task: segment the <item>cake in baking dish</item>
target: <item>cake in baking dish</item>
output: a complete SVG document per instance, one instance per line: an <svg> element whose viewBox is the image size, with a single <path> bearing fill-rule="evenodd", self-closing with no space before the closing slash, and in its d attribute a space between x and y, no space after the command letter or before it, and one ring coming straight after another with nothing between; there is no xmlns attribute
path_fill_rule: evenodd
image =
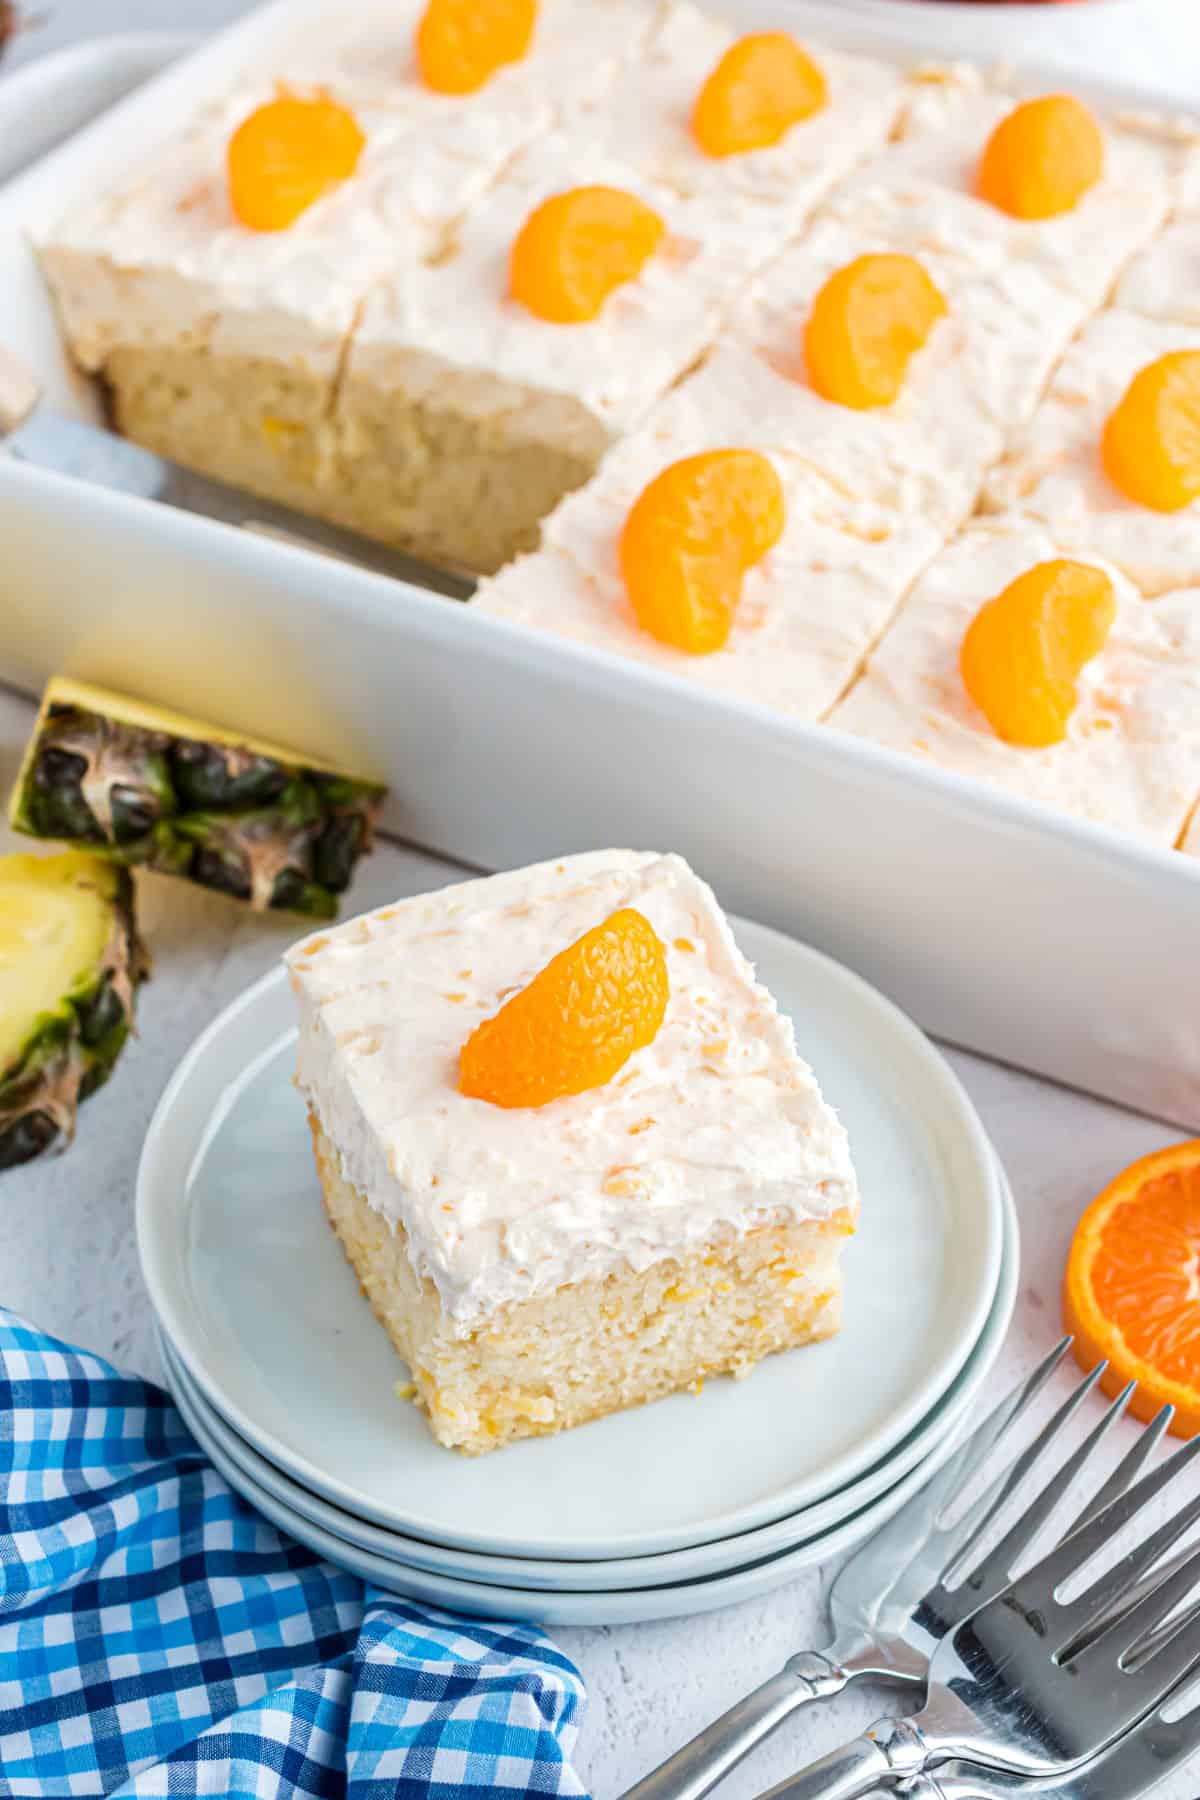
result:
<svg viewBox="0 0 1200 1800"><path fill-rule="evenodd" d="M910 594L852 691L831 714L832 726L1086 819L1112 825L1167 849L1177 844L1200 791L1200 589L1172 592L1146 602L1119 571L1093 555L1068 557L1045 526L1012 516L978 520L933 561Z"/></svg>
<svg viewBox="0 0 1200 1800"><path fill-rule="evenodd" d="M437 1441L473 1455L655 1399L719 1373L746 1374L766 1354L828 1337L839 1327L840 1251L857 1218L858 1193L845 1132L796 1049L792 1028L741 954L711 892L678 857L613 851L574 856L405 900L297 945L287 959L301 1019L297 1083L307 1103L325 1206L367 1298L404 1361Z"/></svg>

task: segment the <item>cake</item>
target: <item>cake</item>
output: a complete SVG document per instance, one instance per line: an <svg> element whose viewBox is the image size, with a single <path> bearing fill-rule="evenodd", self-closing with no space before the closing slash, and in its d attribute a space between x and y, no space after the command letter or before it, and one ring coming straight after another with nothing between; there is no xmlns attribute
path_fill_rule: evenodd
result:
<svg viewBox="0 0 1200 1800"><path fill-rule="evenodd" d="M793 383L735 344L728 344L658 404L644 425L611 451L594 480L562 502L543 527L541 547L481 584L470 604L477 611L637 661L714 692L772 707L795 718L819 720L842 692L917 573L941 545L941 536L916 507L904 508L869 496L852 497L805 450L803 405L797 405ZM727 645L702 657L661 641L639 625L625 590L618 553L622 529L639 494L671 463L728 445L751 446L768 457L782 484L787 519L779 542L746 576Z"/></svg>
<svg viewBox="0 0 1200 1800"><path fill-rule="evenodd" d="M824 210L802 241L788 248L748 290L731 321L727 338L746 347L785 381L790 401L792 447L808 456L833 495L839 493L924 517L945 535L973 510L986 471L1002 452L1009 430L1029 415L1077 323L1078 309L1032 269L1016 264L988 269L956 251L930 247L908 227L902 209L878 208L866 214ZM932 278L946 309L910 362L895 402L862 410L830 401L815 392L805 369L805 326L819 292L830 277L866 254L901 255L916 261Z"/></svg>
<svg viewBox="0 0 1200 1800"><path fill-rule="evenodd" d="M593 480L561 504L543 525L540 549L481 584L471 604L477 610L678 673L708 689L765 704L799 718L819 720L843 693L918 572L974 507L989 462L1001 454L1009 428L1028 416L1076 320L1078 309L1032 268L987 269L950 252L920 257L947 309L912 359L895 403L862 411L816 393L804 364L804 329L817 295L830 278L865 252L917 252L898 214L887 231L861 228L850 218L820 217L801 241L778 256L744 294L715 350L610 452ZM728 644L704 657L660 642L637 624L617 559L621 529L638 494L670 463L723 446L753 447L771 458L783 487L787 523L778 544L747 575Z"/></svg>
<svg viewBox="0 0 1200 1800"><path fill-rule="evenodd" d="M1176 844L1200 792L1200 590L1172 593L1147 603L1118 571L1090 554L1081 560L1107 573L1116 602L1115 616L1102 647L1078 674L1076 703L1062 741L1039 747L1004 741L971 698L960 667L964 636L980 609L1031 568L1063 558L1064 550L1042 525L1009 516L974 522L930 564L872 656L861 679L830 716L833 727L1064 812L1115 827L1166 848Z"/></svg>
<svg viewBox="0 0 1200 1800"><path fill-rule="evenodd" d="M83 369L104 377L119 429L161 453L254 492L321 514L333 467L330 422L341 365L366 294L383 275L439 255L456 222L522 147L611 84L622 64L641 56L658 14L648 0L543 0L530 52L469 95L435 93L420 80L413 63L412 36L423 9L417 0L376 1L367 8L300 7L264 66L248 72L109 189L38 231L35 245L72 354ZM231 138L240 125L278 96L281 88L305 97L319 95L351 117L365 141L355 168L281 230L252 229L234 212L226 166Z"/></svg>
<svg viewBox="0 0 1200 1800"><path fill-rule="evenodd" d="M896 142L861 165L838 189L833 202L867 216L874 207L907 212L931 248L952 248L990 265L1029 264L1090 312L1102 305L1124 265L1162 226L1189 167L1189 145L1160 130L1157 121L1108 123L1104 131L1102 175L1074 206L1047 218L1016 218L978 193L978 171L987 140L1019 103L1015 95L994 84L973 65L961 64L931 71L917 81Z"/></svg>
<svg viewBox="0 0 1200 1800"><path fill-rule="evenodd" d="M1094 553L1117 565L1144 594L1152 596L1177 588L1200 587L1200 502L1176 511L1159 511L1131 499L1113 484L1102 461L1101 448L1106 423L1139 373L1164 356L1182 351L1200 352L1200 326L1147 317L1114 306L1095 315L1071 346L1030 424L1018 434L985 485L985 506L993 512L1017 511L1043 522L1066 554Z"/></svg>
<svg viewBox="0 0 1200 1800"><path fill-rule="evenodd" d="M538 541L538 525L559 498L592 475L608 447L637 426L655 401L711 347L750 276L785 247L825 191L861 156L884 139L900 104L902 85L894 70L863 58L821 54L829 100L775 145L728 158L706 155L690 133L689 113L707 77L736 39L730 27L688 5L675 3L644 56L602 101L582 109L519 156L465 218L443 256L399 271L372 287L353 339L339 400L338 518L428 559L491 572ZM662 242L636 275L616 289L596 316L563 324L534 313L509 294L509 257L523 225L541 204L561 191L599 185L635 195L666 227Z"/></svg>
<svg viewBox="0 0 1200 1800"><path fill-rule="evenodd" d="M859 1201L845 1132L796 1050L791 1024L752 975L711 892L678 857L610 851L565 858L398 902L295 946L287 960L301 1018L297 1084L307 1104L326 1210L366 1295L408 1370L437 1441L473 1455L525 1436L546 1434L701 1383L708 1374L746 1374L764 1355L831 1335L839 1325L840 1249L854 1226ZM632 920L659 958L658 1021L607 1078L535 1105L465 1093L468 1041L516 996L525 1001L550 962L590 933ZM573 1050L589 1057L634 995L633 976L597 997ZM534 1054L557 1029L543 1017Z"/></svg>

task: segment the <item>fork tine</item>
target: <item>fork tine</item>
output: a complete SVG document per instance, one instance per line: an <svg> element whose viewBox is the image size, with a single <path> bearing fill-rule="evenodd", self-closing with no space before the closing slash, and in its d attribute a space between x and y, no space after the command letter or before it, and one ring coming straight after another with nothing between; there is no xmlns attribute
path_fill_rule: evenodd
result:
<svg viewBox="0 0 1200 1800"><path fill-rule="evenodd" d="M1179 1631L1185 1634L1191 1621L1191 1613L1172 1621L1170 1615L1193 1591L1200 1580L1200 1549L1196 1549L1180 1562L1132 1606L1126 1608L1089 1638L1088 1645L1073 1658L1067 1650L1059 1658L1080 1668L1087 1667L1099 1657L1126 1656L1155 1631L1157 1649L1144 1662L1158 1664ZM1200 1501L1194 1501L1184 1508L1156 1537L1171 1533L1172 1541L1200 1516ZM1177 1530L1173 1529L1181 1518L1185 1521ZM1200 1654L1200 1638L1198 1634L1196 1644Z"/></svg>
<svg viewBox="0 0 1200 1800"><path fill-rule="evenodd" d="M1072 1661L1082 1649L1125 1619L1135 1606L1161 1585L1162 1581L1182 1567L1192 1553L1185 1550L1176 1553L1134 1584L1111 1609L1084 1628L1061 1655L1064 1661ZM1164 1638L1168 1633L1161 1629L1148 1640L1147 1650L1155 1637ZM1200 1607L1200 1598L1196 1604Z"/></svg>
<svg viewBox="0 0 1200 1800"><path fill-rule="evenodd" d="M1072 1340L1069 1335L1062 1339L1042 1362L997 1405L987 1417L965 1440L938 1479L945 1484L946 1504L972 1478L1034 1399L1069 1351ZM945 1480L952 1470L954 1477L953 1485Z"/></svg>
<svg viewBox="0 0 1200 1800"><path fill-rule="evenodd" d="M1143 1467L1156 1450L1174 1415L1174 1407L1166 1404L1139 1433L1137 1439L1100 1490L1084 1508L1065 1536L1069 1536L1089 1523L1132 1486L1141 1475ZM1136 1384L1131 1382L1124 1392L1125 1397L1132 1392Z"/></svg>
<svg viewBox="0 0 1200 1800"><path fill-rule="evenodd" d="M1131 1382L1110 1404L1095 1427L1015 1521L1003 1538L971 1572L967 1579L972 1585L989 1587L1010 1580L1018 1557L1034 1540L1070 1490L1125 1409L1137 1384ZM1012 1478L1018 1482L1053 1439L1058 1430L1099 1379L1104 1367L1102 1363L1080 1386L1046 1429L1044 1444L1038 1439L1030 1446L1031 1458L1024 1471L1016 1464Z"/></svg>
<svg viewBox="0 0 1200 1800"><path fill-rule="evenodd" d="M936 1521L1016 1423L1066 1355L1073 1340L1068 1336L975 1427L915 1499L928 1523L920 1550L948 1528L939 1528ZM847 1563L845 1574L860 1574L866 1564L879 1568L883 1590L899 1581L901 1573L915 1561L912 1545L914 1524L908 1503ZM956 1539L963 1529L961 1522L948 1531ZM929 1569L928 1582L936 1580L936 1569Z"/></svg>
<svg viewBox="0 0 1200 1800"><path fill-rule="evenodd" d="M1082 1380L1037 1435L1008 1468L999 1474L968 1516L968 1528L957 1544L941 1575L942 1584L949 1583L961 1569L983 1533L1013 1495L1024 1483L1085 1399L1098 1384L1106 1365L1101 1362ZM1047 1485L1054 1490L1053 1499L1047 1504L1047 1490L1025 1510L1022 1517L1015 1522L1005 1542L1008 1553L1015 1554L1032 1534L1027 1528L1027 1521L1038 1513L1037 1528L1061 1497L1063 1489L1054 1482ZM990 1556L972 1575L977 1580L993 1562Z"/></svg>
<svg viewBox="0 0 1200 1800"><path fill-rule="evenodd" d="M1130 1671L1122 1670L1122 1695L1128 1694L1134 1702L1145 1708L1165 1703L1172 1693L1200 1669L1200 1618L1191 1617L1188 1622L1172 1633L1156 1653Z"/></svg>
<svg viewBox="0 0 1200 1800"><path fill-rule="evenodd" d="M1074 1532L1014 1585L1024 1608L1050 1609L1058 1589L1071 1576L1079 1572L1158 1495L1200 1455L1200 1436L1185 1444L1078 1531ZM1069 1607L1057 1609L1076 1631L1084 1622L1112 1609L1134 1583L1187 1527L1178 1517L1128 1557L1107 1578L1094 1584Z"/></svg>

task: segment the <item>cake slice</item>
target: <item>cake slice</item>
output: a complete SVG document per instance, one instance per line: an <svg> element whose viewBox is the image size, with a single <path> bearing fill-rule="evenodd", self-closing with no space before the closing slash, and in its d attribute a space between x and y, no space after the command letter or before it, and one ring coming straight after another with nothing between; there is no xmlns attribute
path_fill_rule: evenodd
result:
<svg viewBox="0 0 1200 1800"><path fill-rule="evenodd" d="M820 441L807 441L805 410L792 385L754 355L732 343L716 349L703 367L664 398L641 427L613 449L589 484L564 500L544 525L541 547L480 584L470 604L478 612L642 663L717 694L754 702L800 719L819 720L841 695L913 580L944 540L918 509L853 495L838 479L842 469L822 467ZM708 655L661 641L637 621L619 561L622 531L636 501L655 479L679 460L733 446L754 449L768 458L781 485L786 520L779 541L744 577L727 643ZM914 432L910 448L916 461L923 446ZM886 473L881 459L870 471L876 477ZM893 438L899 458L905 435Z"/></svg>
<svg viewBox="0 0 1200 1800"><path fill-rule="evenodd" d="M1082 818L1120 828L1167 849L1177 843L1200 787L1200 590L1183 591L1145 602L1119 572L1095 555L1079 553L1078 561L1107 575L1116 609L1099 648L1077 673L1075 702L1061 740L1037 746L1004 738L970 693L963 674L964 639L981 609L1034 568L1065 558L1063 548L1043 526L1014 516L974 522L935 559L915 587L871 657L862 678L829 718L834 727ZM1018 650L1013 660L1018 679L1030 673ZM1042 616L1047 640L1057 627Z"/></svg>
<svg viewBox="0 0 1200 1800"><path fill-rule="evenodd" d="M734 313L726 338L747 348L791 390L791 446L805 454L833 491L924 517L948 535L973 511L986 471L1000 455L1012 429L1031 414L1056 362L1078 323L1079 307L1034 268L1024 263L984 264L953 246L927 243L897 201L870 207L825 208L805 237L776 258L747 291ZM945 309L910 362L895 402L863 409L833 402L816 392L806 364L806 327L818 295L835 274L864 257L901 257L919 264L937 288Z"/></svg>
<svg viewBox="0 0 1200 1800"><path fill-rule="evenodd" d="M402 901L297 945L286 958L300 1013L298 1085L307 1103L325 1206L366 1295L405 1363L438 1442L475 1455L524 1436L548 1434L726 1373L746 1374L763 1355L828 1336L839 1326L840 1251L859 1205L845 1132L796 1050L791 1024L752 975L711 892L678 857L610 851L565 858Z"/></svg>
<svg viewBox="0 0 1200 1800"><path fill-rule="evenodd" d="M861 217L877 207L890 214L898 204L932 249L951 247L987 265L1026 263L1088 310L1101 306L1125 264L1163 225L1189 164L1187 148L1154 120L1103 125L1100 176L1073 204L1044 217L1017 217L980 193L980 163L990 138L1021 102L973 65L960 64L919 75L896 141L856 169L831 198L834 209L853 208ZM1024 153L1036 153L1033 133Z"/></svg>
<svg viewBox="0 0 1200 1800"><path fill-rule="evenodd" d="M1149 597L1172 589L1200 587L1200 500L1167 512L1135 500L1114 485L1101 454L1106 425L1139 374L1169 355L1200 353L1200 326L1148 317L1114 306L1091 319L1062 361L1039 408L989 476L983 497L986 509L997 512L1018 511L1042 522L1065 553L1097 554L1118 566ZM1149 462L1153 423L1150 419L1137 460L1145 467Z"/></svg>
<svg viewBox="0 0 1200 1800"><path fill-rule="evenodd" d="M903 85L894 70L864 58L819 54L827 101L772 145L725 156L705 154L689 123L697 96L736 36L729 27L687 4L674 4L645 54L600 101L577 110L513 161L435 260L399 269L373 287L355 331L337 409L339 519L425 558L489 572L537 542L538 524L559 499L593 473L602 456L713 343L746 281L787 243L834 179L885 137L899 106ZM556 196L601 187L632 196L660 220L664 235L652 254L611 291L598 311L566 321L513 296L510 265L515 245L531 217ZM597 259L596 244L543 256L545 278L553 282L561 265Z"/></svg>

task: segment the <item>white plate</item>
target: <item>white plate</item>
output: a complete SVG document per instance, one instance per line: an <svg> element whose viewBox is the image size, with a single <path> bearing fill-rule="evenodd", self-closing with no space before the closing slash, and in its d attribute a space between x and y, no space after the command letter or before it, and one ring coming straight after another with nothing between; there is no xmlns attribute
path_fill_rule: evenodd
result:
<svg viewBox="0 0 1200 1800"><path fill-rule="evenodd" d="M712 1577L657 1586L597 1592L568 1589L549 1591L466 1580L413 1567L354 1546L299 1514L239 1468L207 1430L208 1415L192 1411L187 1389L177 1395L178 1408L199 1444L236 1491L281 1530L332 1563L387 1591L466 1615L556 1626L622 1625L679 1617L708 1611L762 1595L812 1567L826 1565L879 1529L936 1470L953 1448L954 1434L948 1434L900 1483L835 1528L772 1556Z"/></svg>
<svg viewBox="0 0 1200 1800"><path fill-rule="evenodd" d="M686 1394L474 1461L438 1448L418 1413L393 1395L402 1371L324 1220L303 1110L292 1086L292 1001L282 969L252 987L201 1036L168 1086L149 1129L138 1176L138 1236L143 1269L155 1310L187 1366L217 1410L274 1463L343 1509L411 1536L493 1554L591 1559L656 1553L749 1531L834 1493L892 1453L939 1402L963 1365L995 1300L1003 1235L1003 1202L992 1153L972 1106L938 1052L905 1017L858 978L808 948L758 926L739 924L737 936L796 1023L800 1045L847 1124L864 1191L862 1228L847 1250L847 1302L844 1329L832 1342L767 1360L747 1383L710 1382L700 1400Z"/></svg>
<svg viewBox="0 0 1200 1800"><path fill-rule="evenodd" d="M894 1486L954 1430L977 1397L1006 1335L1018 1287L1019 1243L1015 1207L1005 1181L1006 1233L997 1298L980 1338L941 1406L887 1463L827 1501L752 1532L713 1543L647 1557L580 1562L490 1556L446 1548L372 1526L308 1492L241 1439L205 1399L161 1330L160 1344L171 1388L195 1429L202 1430L205 1444L219 1450L237 1485L243 1475L287 1509L346 1544L416 1570L545 1592L612 1590L669 1584L724 1573L832 1530Z"/></svg>

